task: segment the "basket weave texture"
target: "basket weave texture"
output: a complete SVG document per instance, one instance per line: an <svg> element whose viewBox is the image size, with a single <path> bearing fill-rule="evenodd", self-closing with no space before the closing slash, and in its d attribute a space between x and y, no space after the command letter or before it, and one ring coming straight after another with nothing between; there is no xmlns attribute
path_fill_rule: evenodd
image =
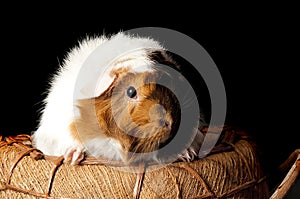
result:
<svg viewBox="0 0 300 199"><path fill-rule="evenodd" d="M45 156L31 146L30 136L24 135L5 137L0 137L0 198L120 198L190 198L250 198L261 199L268 198L268 188L259 164L254 145L245 133L226 127L224 129L217 145L207 157L190 162L182 162L178 161L161 168L154 169L158 165L137 165L129 168L145 172L137 173L125 171L119 168L128 167L118 163L104 164L106 160L102 159L86 158L80 165L72 166L63 162L63 157Z"/></svg>

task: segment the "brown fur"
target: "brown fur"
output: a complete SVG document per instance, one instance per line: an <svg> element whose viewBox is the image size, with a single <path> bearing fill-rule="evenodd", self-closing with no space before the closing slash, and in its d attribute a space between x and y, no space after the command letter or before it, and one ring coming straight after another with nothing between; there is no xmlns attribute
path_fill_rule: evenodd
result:
<svg viewBox="0 0 300 199"><path fill-rule="evenodd" d="M145 82L155 81L157 74L144 73L142 74L134 74L128 73L124 77L118 80L113 87L117 90L112 89L95 99L95 103L98 120L101 126L105 128L105 134L120 141L124 151L129 152L139 152L137 153L150 152L159 149L160 145L166 142L172 135L171 129L176 128L177 122L172 120L177 120L179 106L176 98L169 89L160 86L153 83L145 84ZM137 88L138 98L136 101L126 96L126 91L129 86L133 86ZM164 126L160 126L158 119L163 119L172 126L171 128ZM166 111L164 115L157 104L160 104ZM111 103L116 104L116 106L112 107ZM130 135L125 132L130 132Z"/></svg>
<svg viewBox="0 0 300 199"><path fill-rule="evenodd" d="M109 137L119 141L123 150L125 161L133 161L130 156L131 152L138 153L152 152L163 146L175 135L180 121L180 108L176 97L168 88L155 84L155 80L161 76L157 72L153 73L146 73L136 74L130 73L125 69L112 72L117 76L111 86L101 95L95 99L83 100L79 103L81 114L81 118L76 121L77 131L80 130L81 137L86 140L98 137ZM126 94L127 88L132 85L136 88L138 95L138 99L131 99ZM74 132L73 136L78 138L78 133ZM72 125L73 133L76 128ZM88 111L92 109L96 111Z"/></svg>

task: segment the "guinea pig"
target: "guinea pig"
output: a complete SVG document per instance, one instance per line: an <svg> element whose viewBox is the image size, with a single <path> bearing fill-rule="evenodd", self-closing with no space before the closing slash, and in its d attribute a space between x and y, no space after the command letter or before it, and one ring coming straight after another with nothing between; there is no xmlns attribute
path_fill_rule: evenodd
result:
<svg viewBox="0 0 300 199"><path fill-rule="evenodd" d="M100 157L127 162L134 162L142 160L134 154L152 154L146 157L146 161L159 161L159 150L168 144L176 134L180 125L182 109L176 96L171 89L156 82L161 79L167 79L171 81L180 81L155 64L160 63L175 68L180 67L159 43L153 39L127 35L121 32L110 37L102 36L83 40L79 45L69 52L63 64L55 74L51 80L47 96L44 101L44 106L42 110L39 125L33 135L33 145L47 155L64 156L66 162L77 165L85 156ZM204 137L195 125L193 129L196 133L190 146L174 155L180 158L190 161L196 156ZM89 60L94 60L95 66L91 68Z"/></svg>

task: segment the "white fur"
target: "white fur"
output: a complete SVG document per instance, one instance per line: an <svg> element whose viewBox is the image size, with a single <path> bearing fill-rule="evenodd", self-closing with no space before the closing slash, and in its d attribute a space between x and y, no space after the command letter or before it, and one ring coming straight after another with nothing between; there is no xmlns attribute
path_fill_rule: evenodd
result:
<svg viewBox="0 0 300 199"><path fill-rule="evenodd" d="M97 138L90 140L84 144L89 149L88 154L95 157L102 157L111 159L116 160L122 160L121 147L120 143L117 141L113 139L109 138L105 138L99 139L101 138ZM101 146L101 150L99 150L99 146Z"/></svg>
<svg viewBox="0 0 300 199"><path fill-rule="evenodd" d="M48 95L45 101L45 106L43 110L39 126L33 137L33 142L36 148L40 149L44 154L57 156L64 155L70 147L81 148L80 143L76 142L70 133L69 126L78 112L75 108L77 99L85 99L98 96L108 88L112 82L114 78L110 73L113 69L117 69L122 67L126 67L130 69L134 72L152 71L151 62L147 56L147 50L152 48L160 50L164 48L157 42L147 38L134 37L119 33L109 39L105 37L89 38L81 42L78 47L74 48L67 56L63 64L52 80ZM120 148L119 144L112 140L102 139L104 140L92 140L88 143L89 147L96 150L89 152L93 155L100 156L112 157L116 159L120 159L118 152Z"/></svg>

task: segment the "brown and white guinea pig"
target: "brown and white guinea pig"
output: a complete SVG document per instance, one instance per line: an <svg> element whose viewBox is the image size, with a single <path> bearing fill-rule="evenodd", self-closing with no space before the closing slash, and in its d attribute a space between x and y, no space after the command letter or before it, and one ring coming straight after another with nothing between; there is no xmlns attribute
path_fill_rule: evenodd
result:
<svg viewBox="0 0 300 199"><path fill-rule="evenodd" d="M170 88L156 83L161 78L167 77L172 81L178 81L173 77L168 77L168 73L154 65L159 62L168 65L176 66L176 64L159 43L151 39L119 33L108 38L104 36L84 40L68 54L63 64L52 79L38 128L33 135L33 145L47 155L64 156L65 161L77 164L86 156L101 157L128 162L133 162L138 160L133 154L151 153L147 160L158 161L159 149L165 146L175 135L180 124L181 112L181 107L177 98ZM187 160L192 160L199 151L203 136L196 128L197 134L191 146L176 155Z"/></svg>

